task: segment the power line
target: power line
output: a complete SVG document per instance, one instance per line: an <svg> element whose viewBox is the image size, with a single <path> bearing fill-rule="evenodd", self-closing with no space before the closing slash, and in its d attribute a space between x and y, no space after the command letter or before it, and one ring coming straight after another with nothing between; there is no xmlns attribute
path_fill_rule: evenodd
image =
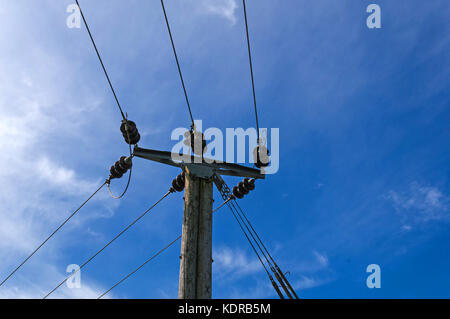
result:
<svg viewBox="0 0 450 319"><path fill-rule="evenodd" d="M75 0L78 7L80 11L81 16L85 25L92 43L96 52L96 53L101 65L114 97L120 111L123 120L126 120L126 118L118 99L114 89L107 72L101 57L94 40L89 27L85 18L82 10L79 4L78 0Z"/></svg>
<svg viewBox="0 0 450 319"><path fill-rule="evenodd" d="M149 262L155 258L171 246L181 238L182 236L180 235L174 240L147 260L141 265L130 273L128 274L115 284L109 289L97 298L97 299L101 299L102 297L108 293L113 289L131 276L143 267Z"/></svg>
<svg viewBox="0 0 450 319"><path fill-rule="evenodd" d="M1 287L11 276L29 260L42 246L60 230L77 212L103 187L106 183L105 181L94 193L75 210L66 220L47 237L32 253L7 276L0 284Z"/></svg>
<svg viewBox="0 0 450 319"><path fill-rule="evenodd" d="M272 285L281 299L285 299L283 295L276 284L273 278L270 274L266 266L262 260L258 252L246 232L241 223L237 217L235 212L234 209L235 209L233 205L229 203L227 203L227 205L230 209L235 219L238 223L240 227L251 247L257 256L257 257L264 269L272 284Z"/></svg>
<svg viewBox="0 0 450 319"><path fill-rule="evenodd" d="M233 204L233 201L231 204L235 209L238 216L246 228L248 232L259 249L260 250L270 269L275 276L275 277L289 298L292 299L292 296L279 275L274 268L273 265L262 248L258 240L257 241L254 235L254 232L251 231L248 225L248 218L246 223L242 216L239 212L234 205L234 203L238 203L235 200Z"/></svg>
<svg viewBox="0 0 450 319"><path fill-rule="evenodd" d="M254 109L255 113L257 130L257 139L258 146L260 142L259 139L259 126L257 108L254 79L253 72L252 60L250 44L248 26L246 9L245 0L243 0L243 8L245 21L246 35L247 39L247 43L249 59L250 71L251 75L252 89L254 105Z"/></svg>
<svg viewBox="0 0 450 319"><path fill-rule="evenodd" d="M288 297L292 299L292 293L293 289L273 259L257 233L246 216L244 212L237 203L236 198L232 193L230 189L224 180L215 176L214 181L221 195L224 200L228 198L227 203L230 199L235 200L228 205L240 227L251 246L267 273L272 284L280 297L280 298L284 298L275 282L274 282L272 277L269 273L251 240L247 233L248 232L254 241L263 255L272 272L273 273ZM265 251L269 256L273 263L266 257ZM246 232L242 225L244 225L247 230ZM294 293L295 297L298 298L296 294ZM253 236L253 232L257 237ZM264 250L260 247L263 246Z"/></svg>
<svg viewBox="0 0 450 319"><path fill-rule="evenodd" d="M166 246L151 257L138 267L134 270L125 276L115 284L109 289L96 299L100 299L112 290L139 270L143 267L149 262L166 250L176 242L183 236L181 235L174 240L170 243L166 245ZM213 210L212 214L213 213L217 211L226 204L233 198L231 197L226 200L223 203Z"/></svg>
<svg viewBox="0 0 450 319"><path fill-rule="evenodd" d="M256 231L253 227L251 223L242 209L239 205L237 201L235 200L234 202L243 216L261 244L263 248L269 257L273 264L282 282L284 281L287 286L287 287L297 300L299 298L295 291L276 262L275 261L266 247Z"/></svg>
<svg viewBox="0 0 450 319"><path fill-rule="evenodd" d="M161 4L163 11L168 31L170 38L173 51L175 57L178 70L182 85L188 109L192 124L192 128L194 128L194 121L193 116L191 110L189 101L183 78L179 61L177 55L169 23L168 19L163 0L161 0Z"/></svg>
<svg viewBox="0 0 450 319"><path fill-rule="evenodd" d="M79 271L91 261L99 254L117 239L130 228L150 211L165 198L171 193L174 191L170 190L169 191L137 218L118 234L102 248L98 251L85 262L75 271L70 275L62 281L43 298L44 299L45 299L49 296L63 284L72 276Z"/></svg>

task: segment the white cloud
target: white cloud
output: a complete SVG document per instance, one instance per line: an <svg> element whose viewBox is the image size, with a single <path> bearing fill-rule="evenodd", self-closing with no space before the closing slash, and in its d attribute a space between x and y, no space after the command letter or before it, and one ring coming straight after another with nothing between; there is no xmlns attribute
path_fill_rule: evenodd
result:
<svg viewBox="0 0 450 319"><path fill-rule="evenodd" d="M320 286L331 281L331 280L318 279L310 276L301 276L301 279L294 282L293 285L294 290L296 290L300 291Z"/></svg>
<svg viewBox="0 0 450 319"><path fill-rule="evenodd" d="M10 3L11 17L3 20L4 28L0 29L0 40L16 37L18 41L0 41L0 123L0 183L2 187L0 194L0 253L2 260L0 267L0 279L2 279L67 217L71 211L86 199L101 183L99 176L82 177L75 167L78 161L72 155L84 146L82 139L75 148L67 143L55 143L55 139L61 141L72 138L80 132L83 125L94 122L94 118L82 113L96 108L102 98L91 95L84 85L76 84L72 77L77 67L69 57L65 58L52 40L33 37L30 32L35 27L25 18L17 19L13 12L22 12L21 7L26 4ZM95 197L90 204L100 206L99 211L77 217L63 228L57 239L48 244L52 247L44 246L28 263L0 288L0 298L30 297L41 298L51 287L47 285L64 274L59 273L55 262L61 254L70 229L79 229L85 219L110 216L117 203L106 200L106 192ZM94 297L99 289L88 285L79 290L73 289L68 292L58 292L57 296ZM77 104L73 98L81 92L85 93L84 103ZM25 278L34 273L40 273L31 280ZM56 31L52 36L58 36Z"/></svg>
<svg viewBox="0 0 450 319"><path fill-rule="evenodd" d="M237 20L235 13L236 9L237 9L237 5L235 0L203 0L202 4L206 10L207 13L218 15L230 21L233 26Z"/></svg>
<svg viewBox="0 0 450 319"><path fill-rule="evenodd" d="M59 282L69 275L68 273L60 273L54 265L46 263L37 265L31 276L26 276L18 275L13 282L8 285L7 289L0 289L0 299L40 299L47 295ZM68 288L66 284L63 284L48 297L50 299L93 299L98 297L107 290L107 289L85 279L83 275L83 270L81 270L81 288ZM115 296L111 292L103 298L112 298Z"/></svg>
<svg viewBox="0 0 450 319"><path fill-rule="evenodd" d="M328 267L328 262L329 264L328 258L325 254L321 254L316 251L313 252L316 258L319 265L324 268Z"/></svg>
<svg viewBox="0 0 450 319"><path fill-rule="evenodd" d="M401 229L404 231L408 231L412 230L412 226L408 225L402 225Z"/></svg>
<svg viewBox="0 0 450 319"><path fill-rule="evenodd" d="M256 257L250 257L238 248L222 247L213 251L213 268L214 274L213 279L219 283L224 281L228 282L245 278L249 278L249 275L259 275L252 278L257 281L243 289L241 288L232 288L227 293L227 298L265 298L276 297L276 293L270 282L265 274L263 276L263 268ZM329 267L329 260L326 254L313 251L311 260L297 260L291 263L290 268L285 269L282 264L279 264L283 271L288 270L286 277L300 296L302 290L320 286L334 280L328 273Z"/></svg>
<svg viewBox="0 0 450 319"><path fill-rule="evenodd" d="M405 226L404 230L409 230L412 228L410 223L415 223L432 221L445 220L449 219L448 208L448 204L450 200L449 196L445 195L436 187L425 186L419 185L416 181L410 185L408 190L403 192L393 191L389 191L385 198L391 202L396 210L408 225L403 225Z"/></svg>
<svg viewBox="0 0 450 319"><path fill-rule="evenodd" d="M259 261L256 257L251 258L239 249L232 249L228 247L222 247L213 251L213 260L214 258L213 268L217 276L227 276L231 275L235 278L241 277L245 275L257 273L263 269Z"/></svg>

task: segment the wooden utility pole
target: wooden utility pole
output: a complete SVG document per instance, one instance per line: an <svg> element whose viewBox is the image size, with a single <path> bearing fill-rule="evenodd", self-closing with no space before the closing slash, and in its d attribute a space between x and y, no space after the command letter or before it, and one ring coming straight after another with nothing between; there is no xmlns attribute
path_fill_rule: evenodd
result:
<svg viewBox="0 0 450 319"><path fill-rule="evenodd" d="M185 189L180 264L179 287L179 298L186 299L208 299L212 297L212 226L213 178L222 175L258 178L264 178L264 174L259 170L232 163L220 162L205 158L192 155L182 155L170 152L146 149L135 146L133 152L134 156L143 158L183 169L185 176Z"/></svg>
<svg viewBox="0 0 450 319"><path fill-rule="evenodd" d="M200 178L196 176L187 169L185 172L185 191L181 249L180 262L179 291L179 298L184 299L211 299L212 263L212 183L211 179Z"/></svg>

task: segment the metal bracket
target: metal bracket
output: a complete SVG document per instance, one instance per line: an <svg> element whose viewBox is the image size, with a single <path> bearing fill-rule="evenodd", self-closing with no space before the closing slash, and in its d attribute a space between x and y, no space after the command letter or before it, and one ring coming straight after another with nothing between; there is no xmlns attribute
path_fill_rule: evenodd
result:
<svg viewBox="0 0 450 319"><path fill-rule="evenodd" d="M214 174L214 170L210 167L197 164L185 164L184 167L188 174L199 178L206 179L211 179Z"/></svg>
<svg viewBox="0 0 450 319"><path fill-rule="evenodd" d="M264 179L265 175L260 170L248 167L242 165L224 162L216 162L212 159L192 155L182 154L178 154L171 152L146 149L135 146L133 153L134 156L139 157L188 170L188 171L201 178L211 178L214 174L221 175L225 175L243 177L249 177L257 179Z"/></svg>

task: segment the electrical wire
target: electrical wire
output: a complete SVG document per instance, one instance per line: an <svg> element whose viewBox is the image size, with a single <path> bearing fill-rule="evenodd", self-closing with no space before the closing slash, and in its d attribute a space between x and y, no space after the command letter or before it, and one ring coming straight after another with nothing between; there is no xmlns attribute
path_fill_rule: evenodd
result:
<svg viewBox="0 0 450 319"><path fill-rule="evenodd" d="M253 72L252 60L250 43L248 27L247 14L246 9L245 0L243 0L243 7L245 23L246 34L248 51L250 69L252 88L254 107L256 121L257 131L257 142L259 146L260 141L259 130L259 125L257 107L255 89L254 77Z"/></svg>
<svg viewBox="0 0 450 319"><path fill-rule="evenodd" d="M276 284L273 278L270 274L266 266L262 260L258 252L247 234L247 233L241 223L237 217L235 212L234 209L235 209L232 203L227 203L227 205L230 209L235 219L238 223L241 229L250 245L257 256L257 257L264 269L277 293L281 299L285 299L283 295Z"/></svg>
<svg viewBox="0 0 450 319"><path fill-rule="evenodd" d="M275 276L275 277L289 298L292 299L292 296L279 275L275 269L273 265L262 248L259 242L255 237L249 227L247 223L236 208L234 204L236 203L236 200L230 204L233 206L236 211L237 215L240 219L242 223L245 227L255 243L262 254L264 258L270 269Z"/></svg>
<svg viewBox="0 0 450 319"><path fill-rule="evenodd" d="M181 235L178 237L170 243L147 260L141 265L130 273L128 274L115 284L109 289L97 298L98 299L100 299L108 293L113 289L131 276L143 267L149 262L155 258L171 246L181 238Z"/></svg>
<svg viewBox="0 0 450 319"><path fill-rule="evenodd" d="M238 204L235 197L232 194L230 189L223 179L218 176L215 176L214 181L221 195L224 200L228 198L227 202L232 199L235 200L228 205L245 236L251 245L256 254L257 254L258 258L263 265L267 273L267 269L260 256L252 242L248 236L242 225L243 224L263 255L268 265L288 297L292 299L292 295L288 288L292 289L284 275L277 272L279 268L271 256L253 227L243 211ZM272 284L274 288L280 297L280 298L284 299L284 297L279 289L278 285L273 281L273 277L268 274ZM273 265L267 258L267 257L259 244L260 242L264 249L268 254L273 262ZM252 231L254 232L258 240L254 237ZM283 280L284 279L288 285L287 287ZM241 223L237 217L238 215L241 221ZM275 264L276 269L273 268ZM238 214L240 210L241 214ZM243 216L245 219L244 221ZM295 294L294 295L298 298Z"/></svg>
<svg viewBox="0 0 450 319"><path fill-rule="evenodd" d="M163 11L167 27L171 42L172 47L176 62L178 70L182 85L188 109L192 124L192 130L194 127L194 120L191 109L185 85L182 74L180 65L175 47L174 42L169 23L168 19L163 0L161 0L161 4Z"/></svg>
<svg viewBox="0 0 450 319"><path fill-rule="evenodd" d="M107 182L107 186L111 197L115 199L119 199L123 197L126 193L129 187L131 181L132 175L132 167L133 169L132 165L129 170L128 178L126 186L122 193L119 195L118 196L114 195L110 187L110 185L111 175L108 179ZM128 144L129 148L129 152L131 160L134 156L134 155L131 148L131 144ZM126 130L128 140L130 140L129 132L130 131ZM126 122L128 119L128 114L126 114Z"/></svg>
<svg viewBox="0 0 450 319"><path fill-rule="evenodd" d="M80 11L81 16L87 30L92 43L96 52L96 53L101 65L114 97L117 104L120 112L123 119L126 120L126 118L118 99L118 98L112 84L101 57L94 40L89 27L86 20L80 5L79 4L78 0L75 0L78 7Z"/></svg>
<svg viewBox="0 0 450 319"><path fill-rule="evenodd" d="M251 223L242 209L239 205L237 201L235 200L234 202L236 206L237 207L256 236L258 240L261 244L266 253L269 257L273 264L281 280L285 282L288 290L293 294L296 299L300 299L296 293L280 268L273 258L256 231L253 227Z"/></svg>
<svg viewBox="0 0 450 319"><path fill-rule="evenodd" d="M125 188L123 192L119 195L118 196L114 195L110 187L110 183L107 183L107 187L109 191L111 197L115 199L119 199L123 197L127 191L129 187L131 179L132 173L132 166L129 171L127 183Z"/></svg>
<svg viewBox="0 0 450 319"><path fill-rule="evenodd" d="M155 254L134 270L125 276L115 284L109 289L98 297L97 299L100 299L112 290L139 270L143 267L149 262L166 250L176 242L183 236L181 235L168 244L162 249ZM229 197L229 198L216 208L214 209L212 213L214 213L230 201L233 197Z"/></svg>
<svg viewBox="0 0 450 319"><path fill-rule="evenodd" d="M159 200L150 207L143 213L125 228L110 241L102 248L98 251L85 262L75 271L62 281L46 295L43 299L45 299L49 296L63 284L72 276L83 268L99 254L117 239L130 228L142 218L158 204L171 193L174 191L170 190L165 194Z"/></svg>
<svg viewBox="0 0 450 319"><path fill-rule="evenodd" d="M213 210L213 213L217 211L231 200L234 199L234 195L231 196L227 199L220 205Z"/></svg>
<svg viewBox="0 0 450 319"><path fill-rule="evenodd" d="M17 270L18 270L50 239L82 208L99 190L106 184L106 181L85 201L70 215L66 219L63 223L50 234L38 247L9 274L0 284L1 287Z"/></svg>

